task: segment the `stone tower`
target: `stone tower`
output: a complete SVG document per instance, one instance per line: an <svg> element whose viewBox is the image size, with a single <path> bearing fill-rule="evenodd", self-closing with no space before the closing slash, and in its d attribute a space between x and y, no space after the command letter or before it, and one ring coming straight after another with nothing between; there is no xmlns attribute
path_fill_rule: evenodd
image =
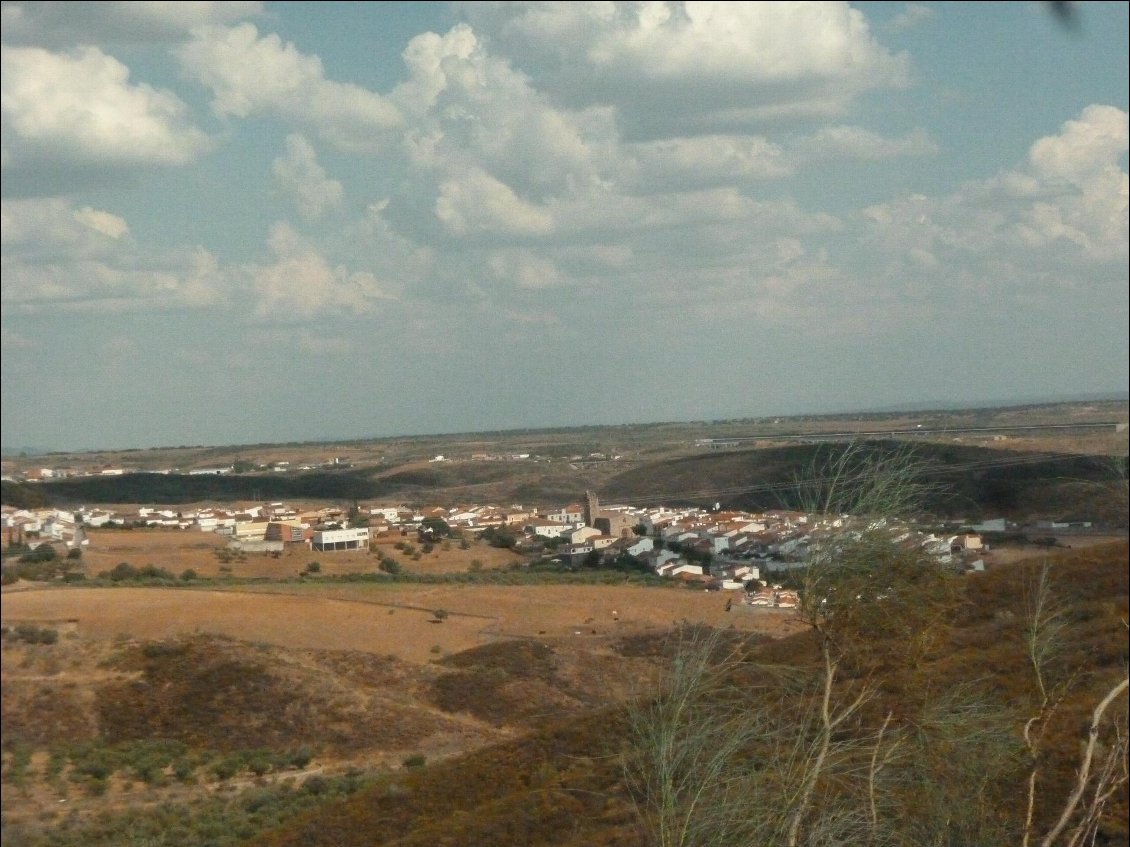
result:
<svg viewBox="0 0 1130 847"><path fill-rule="evenodd" d="M596 518L599 516L600 512L598 499L595 493L591 491L586 491L583 513L583 519L586 526L592 527Z"/></svg>

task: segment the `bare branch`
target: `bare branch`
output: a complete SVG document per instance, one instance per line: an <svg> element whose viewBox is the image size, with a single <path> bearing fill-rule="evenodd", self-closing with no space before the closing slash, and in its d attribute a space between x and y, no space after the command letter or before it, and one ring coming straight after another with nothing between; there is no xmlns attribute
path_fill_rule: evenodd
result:
<svg viewBox="0 0 1130 847"><path fill-rule="evenodd" d="M1041 842L1041 847L1051 847L1067 826L1087 788L1103 715L1114 700L1125 691L1130 683L1130 678L1126 678L1112 687L1094 709L1090 726L1088 730L1088 739L1081 765L1077 773L1076 783L1056 823Z"/></svg>

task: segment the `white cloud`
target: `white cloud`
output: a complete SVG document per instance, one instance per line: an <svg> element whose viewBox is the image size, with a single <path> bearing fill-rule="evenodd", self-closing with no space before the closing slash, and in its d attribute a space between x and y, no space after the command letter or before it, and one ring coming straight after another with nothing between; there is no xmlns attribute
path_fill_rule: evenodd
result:
<svg viewBox="0 0 1130 847"><path fill-rule="evenodd" d="M552 214L546 209L524 201L508 186L480 168L473 168L460 178L448 180L441 184L435 206L435 214L450 234L461 236L483 232L507 235L545 235L552 231L554 223Z"/></svg>
<svg viewBox="0 0 1130 847"><path fill-rule="evenodd" d="M75 209L67 200L53 199L6 200L0 203L0 238L6 258L36 261L44 257L56 257L63 253L69 258L96 256L119 249L118 241L128 236L129 228L124 219L105 210L86 207Z"/></svg>
<svg viewBox="0 0 1130 847"><path fill-rule="evenodd" d="M403 149L414 169L440 172L458 181L468 168L479 167L527 198L542 199L575 190L601 178L601 170L611 167L615 132L611 112L599 109L573 112L553 107L524 74L515 71L506 60L489 55L468 25L460 24L443 36L427 32L411 40L403 55L411 76L389 95L411 122L404 136Z"/></svg>
<svg viewBox="0 0 1130 847"><path fill-rule="evenodd" d="M839 228L839 221L833 216L823 213L806 213L791 202L759 200L747 196L732 186L721 187L645 196L614 194L582 198L555 211L560 231L614 239L620 234L630 234L639 238L651 238L660 234L670 245L674 233L683 233L685 238L700 239L707 233L733 230L744 235L738 236L748 240L751 233L773 236L784 230L792 234L830 231Z"/></svg>
<svg viewBox="0 0 1130 847"><path fill-rule="evenodd" d="M889 138L856 126L836 125L822 128L815 133L799 140L792 150L803 159L854 159L868 161L875 161L904 156L922 156L933 155L938 152L938 146L924 130L917 129L900 138Z"/></svg>
<svg viewBox="0 0 1130 847"><path fill-rule="evenodd" d="M144 2L140 0L117 2L106 0L95 3L67 2L7 2L3 2L3 38L5 42L62 45L105 43L167 42L182 39L194 27L209 24L230 23L261 14L263 10L262 2L206 2L199 0L178 0L174 2Z"/></svg>
<svg viewBox="0 0 1130 847"><path fill-rule="evenodd" d="M75 220L95 231L116 240L129 234L129 228L124 219L111 213L87 206L77 210L74 214Z"/></svg>
<svg viewBox="0 0 1130 847"><path fill-rule="evenodd" d="M287 224L279 222L272 227L268 245L275 256L273 263L248 267L252 289L257 298L253 313L256 318L281 323L304 321L321 314L357 315L373 312L379 302L390 298L371 272L351 271L342 265L332 266L326 258Z"/></svg>
<svg viewBox="0 0 1130 847"><path fill-rule="evenodd" d="M309 127L321 137L342 149L354 152L370 152L379 148L386 139L389 130L402 122L399 112L387 99L360 86L328 80L319 57L302 53L292 43L284 42L275 34L260 36L254 24L247 23L232 27L203 27L193 30L193 39L176 51L185 71L212 91L214 112L222 116L246 117L253 114L268 114Z"/></svg>
<svg viewBox="0 0 1130 847"><path fill-rule="evenodd" d="M178 251L149 259L141 266L132 266L126 261L83 259L45 264L4 264L5 283L2 297L5 308L29 312L74 310L97 311L166 311L213 306L221 299L219 268L214 258L203 249Z"/></svg>
<svg viewBox="0 0 1130 847"><path fill-rule="evenodd" d="M1128 247L1128 174L1119 163L1128 150L1128 113L1112 106L1092 105L1083 110L1078 118L1065 122L1059 134L1038 139L1030 148L1027 163L989 179L968 183L949 197L935 198L912 196L866 210L865 215L876 225L875 234L892 250L920 250L931 255L954 250L977 254L991 250L1046 251L1046 260L1065 261L1072 256L1098 262L1126 262Z"/></svg>
<svg viewBox="0 0 1130 847"><path fill-rule="evenodd" d="M493 251L488 258L488 266L498 279L510 283L519 288L533 290L548 288L560 285L564 281L561 273L551 261L525 248Z"/></svg>
<svg viewBox="0 0 1130 847"><path fill-rule="evenodd" d="M562 102L572 105L600 103L617 105L625 133L635 138L656 138L671 134L731 132L786 116L821 116L841 112L857 93L877 87L906 85L909 66L907 56L893 55L873 39L863 14L846 3L661 2L622 4L592 3L539 3L467 4L462 7L472 24L497 53L504 56Z"/></svg>
<svg viewBox="0 0 1130 847"><path fill-rule="evenodd" d="M2 301L5 308L28 312L79 308L98 311L152 310L163 311L212 306L225 298L229 282L213 256L202 248L185 248L161 252L145 250L132 241L127 221L107 211L90 207L74 208L69 202L57 199L4 201L0 209L0 239L3 245L3 278Z"/></svg>
<svg viewBox="0 0 1130 847"><path fill-rule="evenodd" d="M343 186L339 181L328 178L324 170L318 163L314 149L307 139L300 135L292 134L286 138L286 154L275 159L272 165L272 171L279 186L291 196L300 212L309 220L318 218L328 211L340 206L344 195Z"/></svg>
<svg viewBox="0 0 1130 847"><path fill-rule="evenodd" d="M673 138L624 146L624 156L634 167L629 169L631 184L635 190L643 192L698 187L756 180L778 179L791 175L794 169L779 145L759 136L714 135L689 138Z"/></svg>
<svg viewBox="0 0 1130 847"><path fill-rule="evenodd" d="M207 136L188 122L185 105L171 92L129 82L130 71L124 64L94 47L84 47L69 53L54 53L39 47L0 47L5 174L25 168L57 168L65 171L185 165L193 161L208 145Z"/></svg>

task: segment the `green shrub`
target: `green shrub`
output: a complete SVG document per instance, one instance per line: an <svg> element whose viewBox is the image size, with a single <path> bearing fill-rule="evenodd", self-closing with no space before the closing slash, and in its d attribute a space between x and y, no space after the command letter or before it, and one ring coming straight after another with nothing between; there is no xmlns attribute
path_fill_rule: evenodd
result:
<svg viewBox="0 0 1130 847"><path fill-rule="evenodd" d="M307 747L303 746L285 755L284 760L284 766L292 767L298 769L304 768L309 764L313 757L312 751Z"/></svg>
<svg viewBox="0 0 1130 847"><path fill-rule="evenodd" d="M256 750L249 753L246 758L246 766L255 776L262 776L274 769L274 755L268 750Z"/></svg>
<svg viewBox="0 0 1130 847"><path fill-rule="evenodd" d="M4 627L4 635L6 639L31 644L43 644L50 645L58 642L58 630L27 624L20 624L14 627Z"/></svg>
<svg viewBox="0 0 1130 847"><path fill-rule="evenodd" d="M18 744L12 751L10 760L3 774L4 780L16 786L21 787L26 784L27 770L31 756L31 749Z"/></svg>
<svg viewBox="0 0 1130 847"><path fill-rule="evenodd" d="M51 544L43 544L21 556L18 561L28 563L37 563L54 561L57 557L57 552Z"/></svg>
<svg viewBox="0 0 1130 847"><path fill-rule="evenodd" d="M138 575L139 571L127 562L121 562L108 572L109 579L116 582L136 579Z"/></svg>
<svg viewBox="0 0 1130 847"><path fill-rule="evenodd" d="M220 780L227 780L232 778L242 770L243 764L243 758L239 755L228 755L212 764L211 769L213 774Z"/></svg>
<svg viewBox="0 0 1130 847"><path fill-rule="evenodd" d="M327 792L331 787L329 781L324 777L316 775L305 780L302 787L303 791L313 795L319 795Z"/></svg>

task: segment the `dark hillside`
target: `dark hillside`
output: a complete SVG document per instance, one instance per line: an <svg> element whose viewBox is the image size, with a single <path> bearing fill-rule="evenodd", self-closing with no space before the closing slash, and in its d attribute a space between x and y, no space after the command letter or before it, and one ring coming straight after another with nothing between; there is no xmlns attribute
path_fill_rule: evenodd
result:
<svg viewBox="0 0 1130 847"><path fill-rule="evenodd" d="M1101 486L1115 484L1115 475L1109 457L1021 453L976 447L942 446L926 443L914 447L914 456L925 465L922 479L935 489L925 507L936 515L977 517L982 516L1073 518L1081 511L1091 518L1126 526L1125 510L1097 515L1088 501ZM795 480L807 470L848 448L843 444L822 444L714 453L641 466L611 478L600 492L607 500L707 506L719 501L724 507L754 510L796 508ZM879 456L907 449L904 442L876 442L863 443L860 456Z"/></svg>
<svg viewBox="0 0 1130 847"><path fill-rule="evenodd" d="M623 727L614 713L598 713L450 762L439 763L422 771L386 778L373 789L313 813L298 824L251 840L248 847L379 847L465 847L519 845L526 847L635 847L642 844L626 794L619 786L618 750Z"/></svg>
<svg viewBox="0 0 1130 847"><path fill-rule="evenodd" d="M440 464L417 463L379 471L371 468L287 474L261 474L216 476L138 473L112 477L83 477L35 484L3 483L0 496L5 504L23 507L88 503L185 503L240 500L320 500L392 499L415 503L514 502L542 505L575 501L588 489L597 490L603 499L629 503L709 506L718 501L727 507L759 510L795 507L795 479L848 446L830 443L708 453L638 465L617 473L617 463L575 467L566 462L526 463L451 462ZM1126 486L1109 457L1017 452L985 448L924 443L913 448L935 492L925 506L939 516L1034 518L1096 521L1123 528L1127 523L1125 501L1108 497L1110 486ZM863 458L907 450L905 442L864 442L857 448Z"/></svg>

